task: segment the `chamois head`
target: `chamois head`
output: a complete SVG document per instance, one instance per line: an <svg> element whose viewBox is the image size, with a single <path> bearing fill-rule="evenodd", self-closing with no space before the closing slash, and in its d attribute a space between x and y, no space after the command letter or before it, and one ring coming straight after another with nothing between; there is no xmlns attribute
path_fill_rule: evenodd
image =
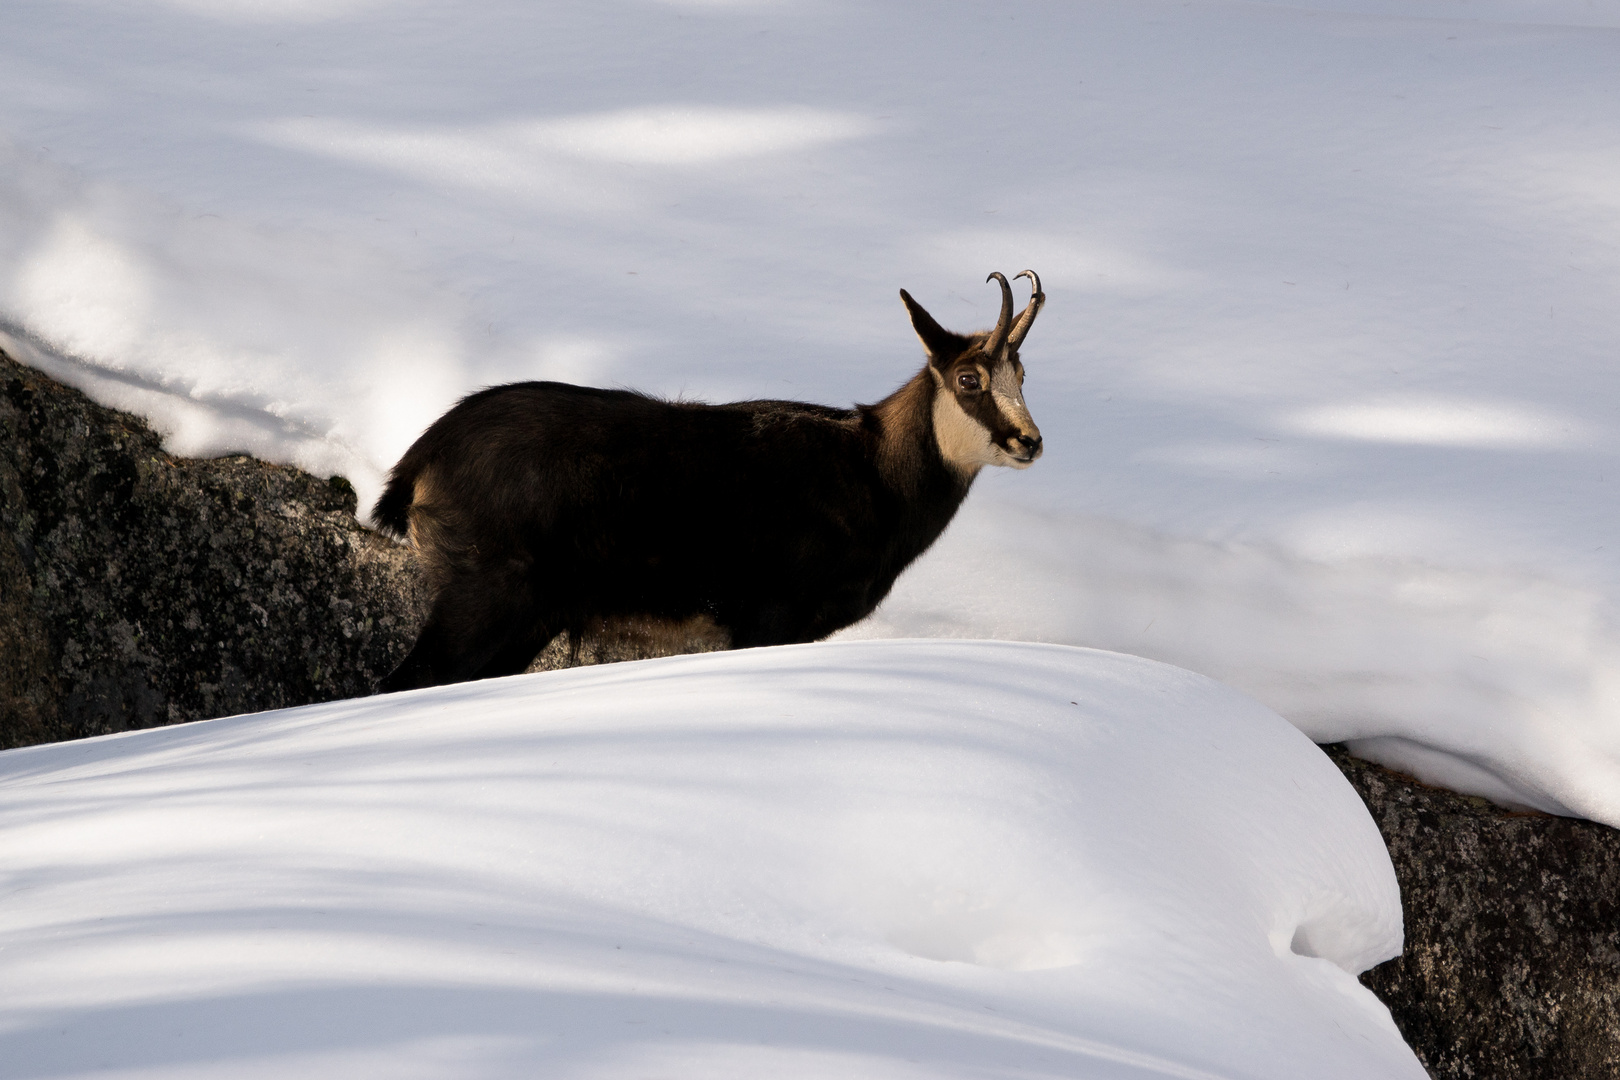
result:
<svg viewBox="0 0 1620 1080"><path fill-rule="evenodd" d="M1033 294L1015 325L1012 320L1013 300L1009 281L997 271L985 279L998 281L1002 292L1001 314L994 329L966 336L945 330L903 289L900 294L928 356L928 369L936 385L932 413L936 440L942 457L953 468L969 478L987 464L1026 468L1042 453L1042 439L1021 394L1024 374L1018 351L1045 299L1037 274L1027 269L1014 277L1031 279Z"/></svg>

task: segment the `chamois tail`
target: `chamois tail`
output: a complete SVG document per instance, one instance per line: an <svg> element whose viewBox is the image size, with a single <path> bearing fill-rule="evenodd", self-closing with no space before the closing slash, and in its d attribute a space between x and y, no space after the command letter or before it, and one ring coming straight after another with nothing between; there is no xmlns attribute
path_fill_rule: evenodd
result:
<svg viewBox="0 0 1620 1080"><path fill-rule="evenodd" d="M391 473L387 485L372 510L372 517L380 531L401 539L406 538L409 532L409 509L413 500L417 470L409 454Z"/></svg>

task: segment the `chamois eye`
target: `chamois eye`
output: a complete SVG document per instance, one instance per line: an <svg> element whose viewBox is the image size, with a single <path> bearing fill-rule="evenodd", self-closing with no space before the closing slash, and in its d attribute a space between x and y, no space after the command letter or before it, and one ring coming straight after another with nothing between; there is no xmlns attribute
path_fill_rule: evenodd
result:
<svg viewBox="0 0 1620 1080"><path fill-rule="evenodd" d="M959 376L959 385L961 389L968 391L977 391L981 388L980 379L976 373L964 373Z"/></svg>

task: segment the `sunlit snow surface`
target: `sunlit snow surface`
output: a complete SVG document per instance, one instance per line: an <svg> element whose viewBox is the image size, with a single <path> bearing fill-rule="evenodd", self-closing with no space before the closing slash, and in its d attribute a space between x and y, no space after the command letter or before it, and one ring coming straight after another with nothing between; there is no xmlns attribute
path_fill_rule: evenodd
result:
<svg viewBox="0 0 1620 1080"><path fill-rule="evenodd" d="M1387 853L1359 798L1321 752L1268 709L1210 680L1151 661L1067 647L975 642L876 642L814 645L586 668L0 753L0 1077L778 1077L1423 1078L1381 1005L1350 974L1400 951L1400 901Z"/></svg>
<svg viewBox="0 0 1620 1080"><path fill-rule="evenodd" d="M351 477L367 502L402 448L456 397L486 384L539 376L700 398L789 397L840 404L882 397L921 362L895 291L903 285L954 329L988 326L997 296L985 273L1037 268L1051 298L1026 347L1028 400L1048 450L1033 470L984 476L955 526L859 635L1027 638L1111 648L1186 665L1251 692L1318 740L1353 739L1361 751L1469 790L1620 824L1620 363L1620 0L1358 0L1256 5L1215 0L965 3L716 0L439 3L409 0L8 0L0 43L0 321L48 348L32 362L156 421L184 454L244 450Z"/></svg>

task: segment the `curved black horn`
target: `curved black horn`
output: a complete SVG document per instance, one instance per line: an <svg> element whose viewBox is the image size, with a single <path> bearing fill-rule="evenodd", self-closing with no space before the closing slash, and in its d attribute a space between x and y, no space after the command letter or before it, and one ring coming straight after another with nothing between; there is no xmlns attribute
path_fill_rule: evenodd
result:
<svg viewBox="0 0 1620 1080"><path fill-rule="evenodd" d="M995 280L999 282L1002 294L1001 309L997 324L986 341L982 351L992 358L998 357L1007 340L1008 331L1011 323L1013 300L1009 282L1001 272L991 272L986 281Z"/></svg>
<svg viewBox="0 0 1620 1080"><path fill-rule="evenodd" d="M1036 316L1044 304L1045 299L1038 276L1034 271L1028 269L1014 276L1014 280L1027 277L1032 281L1032 293L1028 304L1008 336L1007 345L1012 350L1018 349L1026 336Z"/></svg>

